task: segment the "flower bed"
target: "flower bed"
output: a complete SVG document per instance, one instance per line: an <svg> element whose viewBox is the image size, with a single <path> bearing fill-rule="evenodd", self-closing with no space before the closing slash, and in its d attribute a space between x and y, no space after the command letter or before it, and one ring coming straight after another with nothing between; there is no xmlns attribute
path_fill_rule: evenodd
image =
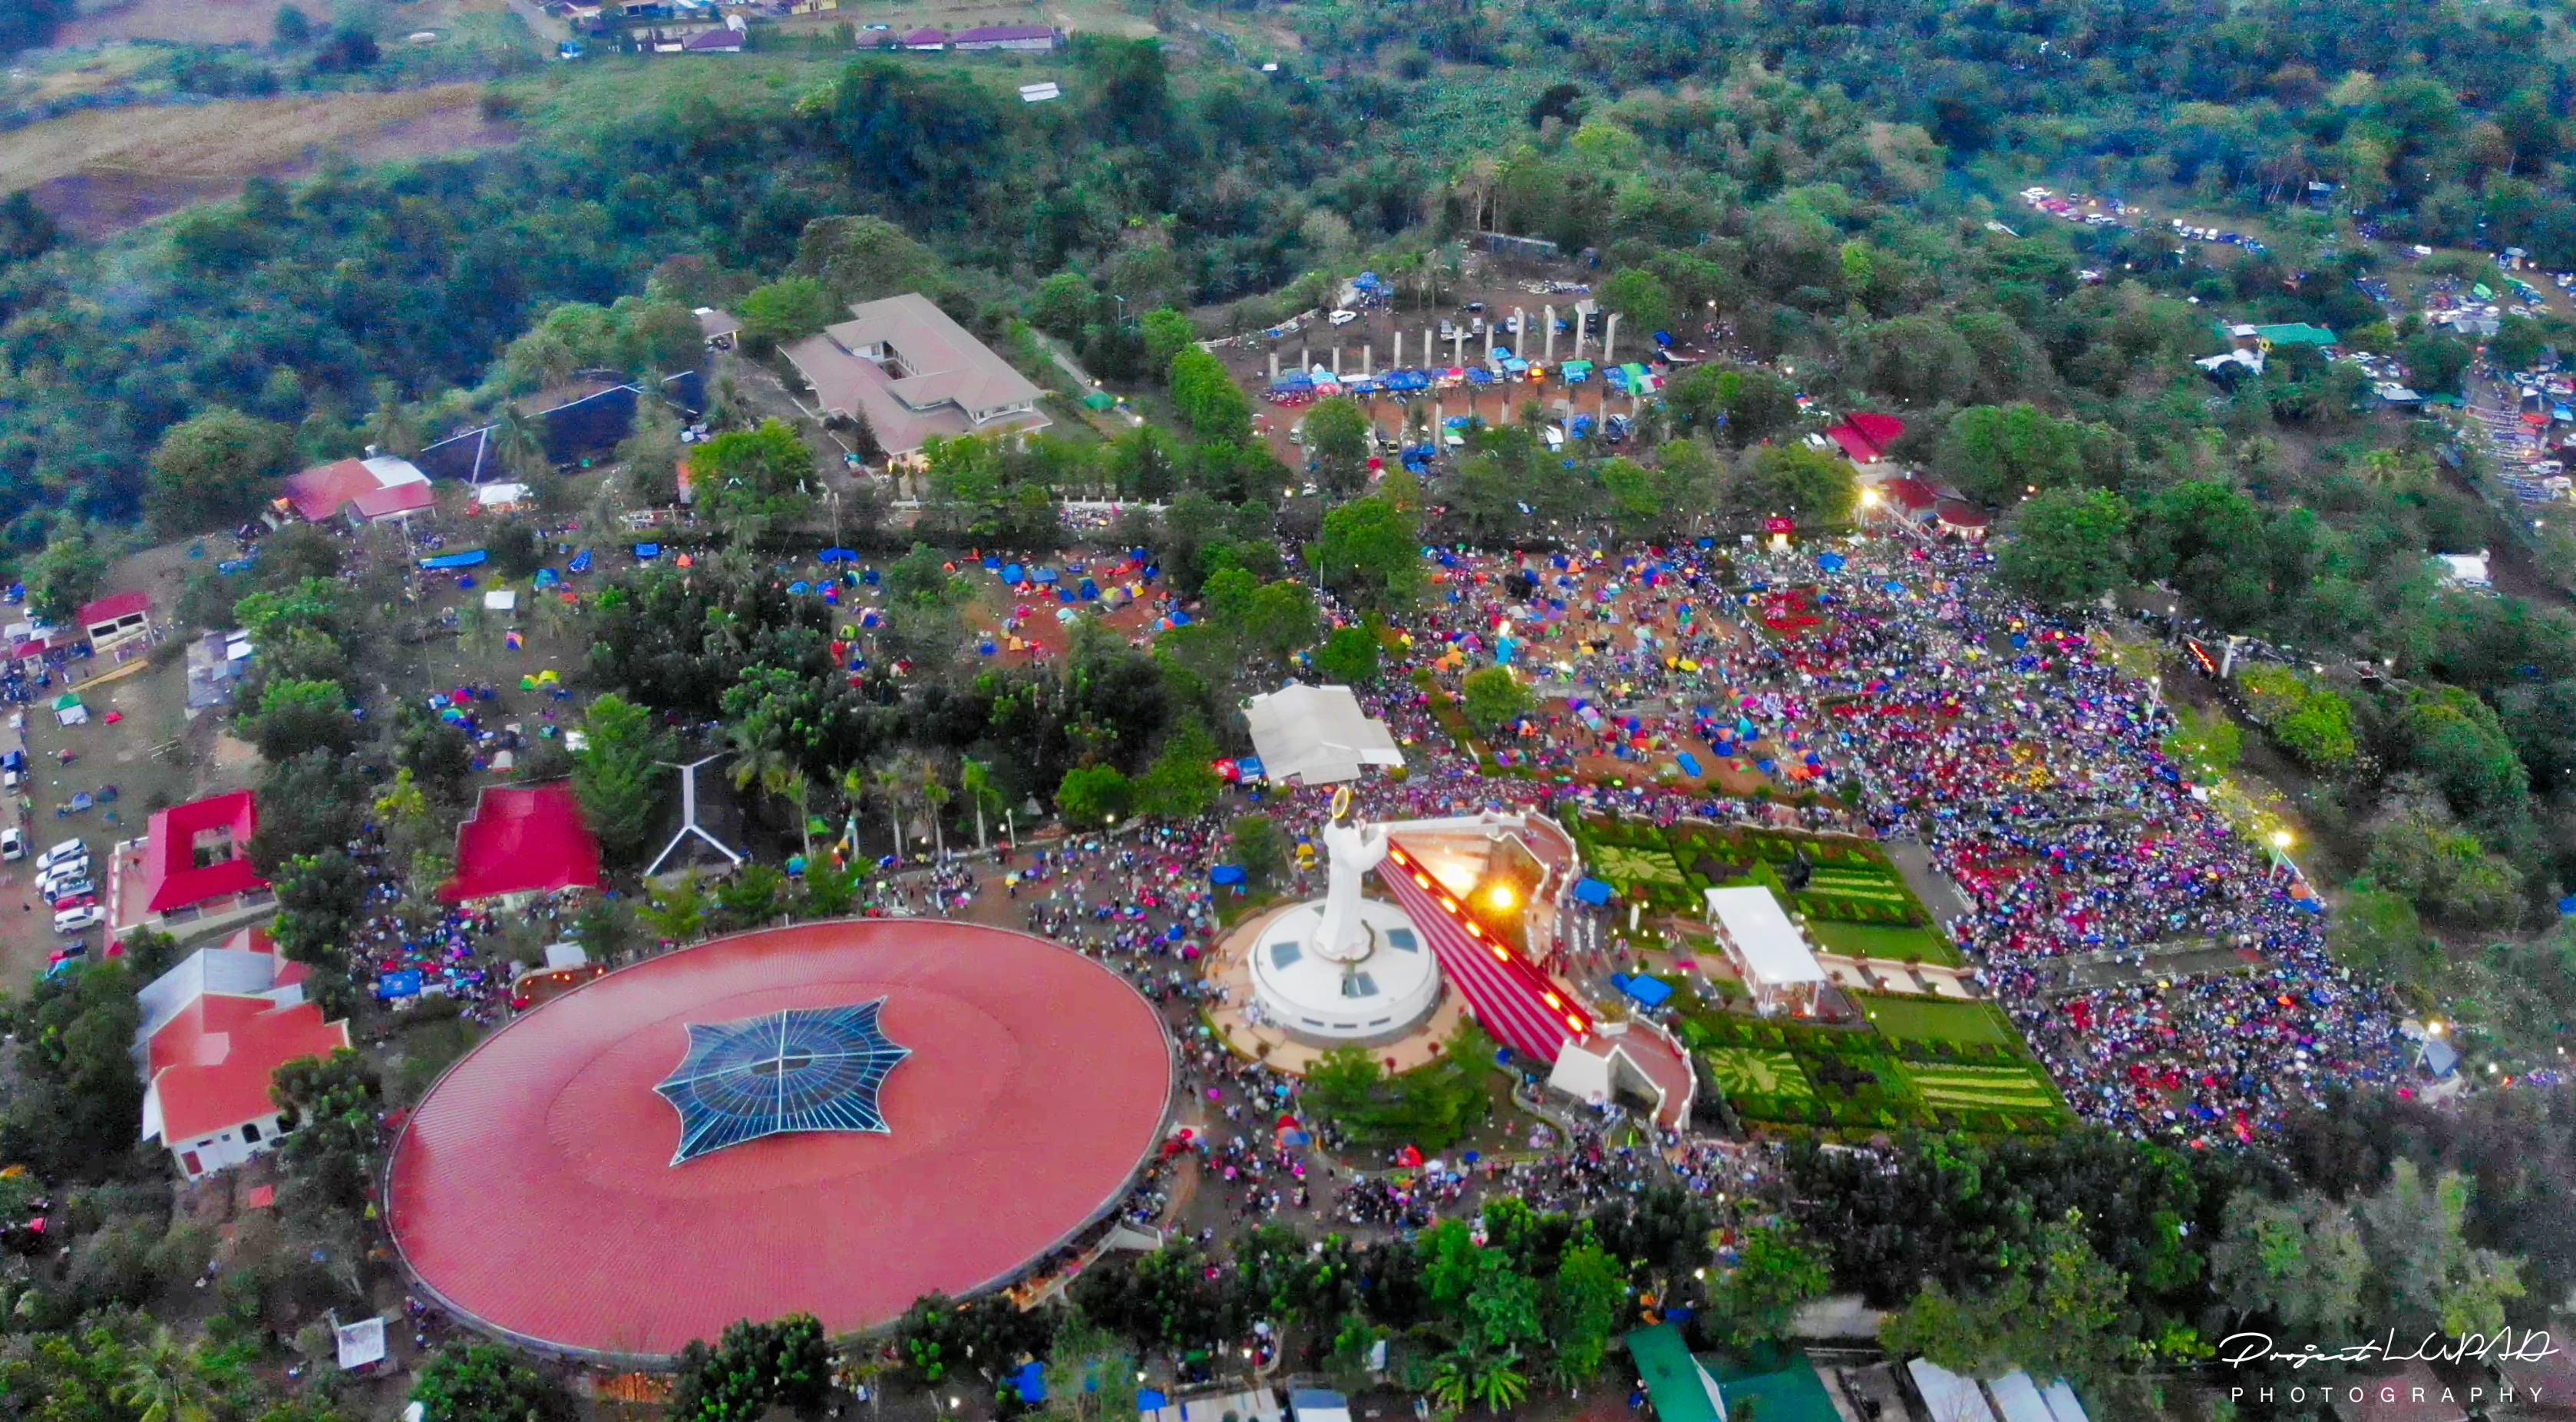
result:
<svg viewBox="0 0 2576 1422"><path fill-rule="evenodd" d="M1704 1006L1684 1013L1677 1030L1700 1064L1703 1084L1721 1094L1744 1122L1766 1126L1808 1128L1855 1136L1904 1128L1951 1129L1994 1134L2055 1132L2069 1117L2050 1079L2006 1028L2003 1041L1890 1035L1884 1011L1874 1029L1757 1019ZM1918 1001L1870 995L1877 1008L1968 1009L1968 1014L1897 1014L1910 1025L1938 1024L1963 1037L1973 1020L1990 1026L1984 1004Z"/></svg>

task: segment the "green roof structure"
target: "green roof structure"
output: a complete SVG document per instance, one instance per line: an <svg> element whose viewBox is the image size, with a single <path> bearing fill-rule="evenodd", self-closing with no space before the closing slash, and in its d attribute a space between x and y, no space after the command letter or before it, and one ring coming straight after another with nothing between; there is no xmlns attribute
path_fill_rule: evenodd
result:
<svg viewBox="0 0 2576 1422"><path fill-rule="evenodd" d="M1725 1422L1725 1402L1717 1382L1691 1354L1679 1328L1669 1322L1636 1329L1626 1335L1625 1341L1660 1422Z"/></svg>
<svg viewBox="0 0 2576 1422"><path fill-rule="evenodd" d="M1795 1349L1765 1349L1740 1360L1712 1354L1706 1361L1730 1407L1751 1399L1756 1422L1841 1422L1824 1383L1806 1353Z"/></svg>
<svg viewBox="0 0 2576 1422"><path fill-rule="evenodd" d="M2300 344L2322 346L2338 344L2338 336L2329 329L2305 323L2256 325L2251 328L2258 339L2268 345ZM2214 322L2213 326L2222 342L2233 341L2234 329L2226 322Z"/></svg>

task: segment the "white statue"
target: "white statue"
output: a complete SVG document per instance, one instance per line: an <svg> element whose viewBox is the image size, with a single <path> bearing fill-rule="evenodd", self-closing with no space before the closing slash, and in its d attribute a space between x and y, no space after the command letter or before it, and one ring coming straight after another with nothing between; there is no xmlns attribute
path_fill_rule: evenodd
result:
<svg viewBox="0 0 2576 1422"><path fill-rule="evenodd" d="M1319 940L1311 948L1318 957L1340 963L1356 962L1369 956L1375 947L1360 915L1362 879L1386 857L1387 843L1383 826L1360 823L1353 813L1347 786L1335 792L1331 818L1320 834L1327 856L1327 888Z"/></svg>

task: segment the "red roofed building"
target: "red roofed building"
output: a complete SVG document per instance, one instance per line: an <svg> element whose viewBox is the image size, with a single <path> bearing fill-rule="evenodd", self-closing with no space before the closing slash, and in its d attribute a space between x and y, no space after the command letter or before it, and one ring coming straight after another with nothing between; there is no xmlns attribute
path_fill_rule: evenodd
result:
<svg viewBox="0 0 2576 1422"><path fill-rule="evenodd" d="M577 801L568 781L527 787L488 786L481 792L474 813L458 826L455 852L456 874L441 888L441 898L461 902L497 900L512 904L566 888L596 888L600 878L600 855L597 841L583 822Z"/></svg>
<svg viewBox="0 0 2576 1422"><path fill-rule="evenodd" d="M284 497L276 503L281 513L287 510L311 523L345 516L358 525L389 517L403 517L429 505L427 477L409 461L389 456L377 456L364 459L343 459L301 471L285 480ZM407 486L419 486L419 493L390 494Z"/></svg>
<svg viewBox="0 0 2576 1422"><path fill-rule="evenodd" d="M1059 33L1049 26L1026 24L1005 24L970 28L956 33L950 42L958 51L992 50L1053 50L1059 42Z"/></svg>
<svg viewBox="0 0 2576 1422"><path fill-rule="evenodd" d="M933 27L926 27L904 35L900 42L903 47L910 50L931 51L945 50L950 39L946 31Z"/></svg>
<svg viewBox="0 0 2576 1422"><path fill-rule="evenodd" d="M1920 524L1933 517L1940 501L1935 491L1922 481L1911 476L1898 476L1881 481L1876 487L1880 497L1893 514L1911 523Z"/></svg>
<svg viewBox="0 0 2576 1422"><path fill-rule="evenodd" d="M242 790L178 805L151 815L144 839L119 844L109 884L112 929L118 934L142 925L177 932L176 925L196 923L229 914L270 908L274 900L249 857L249 844L257 825L254 793Z"/></svg>
<svg viewBox="0 0 2576 1422"><path fill-rule="evenodd" d="M1991 519L1985 510L1960 499L1941 499L1937 506L1940 531L1972 540L1982 539L1988 531Z"/></svg>
<svg viewBox="0 0 2576 1422"><path fill-rule="evenodd" d="M1861 412L1853 415L1847 422L1830 427L1824 432L1857 464L1874 464L1886 459L1886 448L1904 432L1905 424L1899 417L1879 413Z"/></svg>
<svg viewBox="0 0 2576 1422"><path fill-rule="evenodd" d="M91 644L94 652L103 653L128 642L148 637L150 629L149 613L150 597L147 591L133 590L97 599L79 609L72 622Z"/></svg>
<svg viewBox="0 0 2576 1422"><path fill-rule="evenodd" d="M269 1092L277 1068L300 1057L321 1057L351 1045L346 1023L326 1021L319 1006L304 1001L282 1006L266 997L207 992L196 996L174 1014L148 1040L141 1138L161 1141L190 1181L242 1162L273 1147L282 1132L281 1112Z"/></svg>

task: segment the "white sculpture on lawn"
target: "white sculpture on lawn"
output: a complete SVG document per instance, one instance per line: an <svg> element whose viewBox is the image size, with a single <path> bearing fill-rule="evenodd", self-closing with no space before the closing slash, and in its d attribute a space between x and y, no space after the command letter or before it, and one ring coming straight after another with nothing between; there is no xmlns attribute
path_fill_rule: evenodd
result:
<svg viewBox="0 0 2576 1422"><path fill-rule="evenodd" d="M1354 813L1348 786L1337 789L1331 804L1331 818L1320 834L1327 856L1327 894L1323 905L1319 938L1310 947L1317 957L1348 964L1370 957L1374 948L1370 932L1361 915L1362 881L1387 855L1387 840L1383 826L1361 823Z"/></svg>

